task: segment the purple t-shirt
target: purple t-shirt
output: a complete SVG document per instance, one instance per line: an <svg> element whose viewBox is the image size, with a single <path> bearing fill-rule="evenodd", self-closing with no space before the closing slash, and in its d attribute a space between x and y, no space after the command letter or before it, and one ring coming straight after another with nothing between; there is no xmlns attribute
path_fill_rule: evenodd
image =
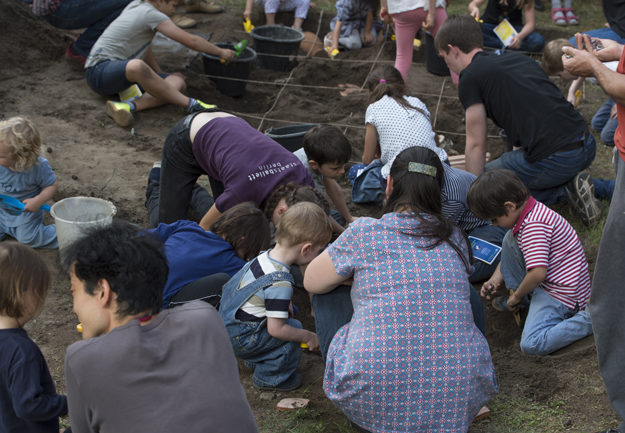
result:
<svg viewBox="0 0 625 433"><path fill-rule="evenodd" d="M224 192L214 201L218 211L224 212L238 203L252 201L259 207L276 186L292 181L300 185L313 185L313 181L307 170L296 156L272 139L254 129L244 120L237 117L226 117L211 120L198 131L193 142L192 150L197 162L207 174L224 185Z"/></svg>

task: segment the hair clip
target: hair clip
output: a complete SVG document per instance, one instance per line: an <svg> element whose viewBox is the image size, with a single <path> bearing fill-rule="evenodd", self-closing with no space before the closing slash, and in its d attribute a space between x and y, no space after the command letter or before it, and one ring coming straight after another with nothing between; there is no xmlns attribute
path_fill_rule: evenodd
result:
<svg viewBox="0 0 625 433"><path fill-rule="evenodd" d="M408 167L408 171L410 172L424 174L432 177L436 177L437 171L436 167L429 165L424 164L415 162L409 162Z"/></svg>
<svg viewBox="0 0 625 433"><path fill-rule="evenodd" d="M379 80L379 83L386 83L386 80L382 78L382 79Z"/></svg>

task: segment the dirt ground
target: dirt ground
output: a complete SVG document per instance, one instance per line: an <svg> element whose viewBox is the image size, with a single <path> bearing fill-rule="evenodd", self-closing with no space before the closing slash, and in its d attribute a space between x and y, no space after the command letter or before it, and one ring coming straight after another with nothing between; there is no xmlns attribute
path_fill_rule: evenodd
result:
<svg viewBox="0 0 625 433"><path fill-rule="evenodd" d="M33 17L26 6L14 0L0 0L0 101L0 119L22 114L30 117L41 131L45 152L58 178L59 188L55 201L78 195L101 197L116 203L119 218L147 226L144 192L148 172L153 162L159 160L163 141L170 127L185 114L181 108L169 106L138 114L133 130L118 127L104 112L105 100L87 88L83 71L62 57L66 45L76 33L60 31ZM524 356L519 351L520 330L508 315L494 311L487 305L488 336L501 392L489 405L493 411L491 419L473 424L470 432L492 432L593 431L614 424L616 417L609 404L597 367L594 345L591 339L582 342L565 353L543 358ZM166 71L181 71L187 78L188 94L238 114L260 129L297 123L328 122L340 125L353 143L353 163L360 160L364 135L365 93L359 92L341 98L336 85L346 83L361 86L377 61L394 60L394 43L386 42L357 52L342 53L333 62L321 54L314 58L302 59L292 73L253 69L249 78L263 83L248 83L245 94L237 99L221 95L210 80L203 76L202 61L182 49L171 55L157 50L157 57ZM305 353L300 365L305 387L288 395L311 398L310 408L293 413L277 412L274 405L281 396L257 392L251 385L251 374L241 365L241 377L262 432L352 432L345 418L325 397L322 390L323 366L320 356ZM60 392L65 392L63 363L66 346L80 338L76 331L67 277L59 267L58 251L40 251L55 273L54 284L42 314L27 326L29 333L42 349ZM451 80L426 73L422 49L415 54L409 81L410 93L420 97L432 112L436 130L454 141L452 153L464 153L462 110ZM233 6L219 16L192 14L200 23L193 33L213 32L211 41L237 41L245 37L240 22L241 9ZM299 291L295 299L300 308L299 319L311 330L314 324L308 313L307 296ZM490 125L489 149L494 158L504 150L495 125ZM379 208L349 204L356 215L379 215ZM304 29L316 32L321 13L313 10ZM588 89L586 102L591 106L600 102L600 90ZM590 262L595 256L596 242L585 241ZM593 171L610 177L606 162L597 164ZM596 159L607 160L609 151L601 148ZM330 15L321 16L321 28L326 30ZM290 75L290 82L303 87L282 87ZM591 111L587 107L583 113L587 119Z"/></svg>

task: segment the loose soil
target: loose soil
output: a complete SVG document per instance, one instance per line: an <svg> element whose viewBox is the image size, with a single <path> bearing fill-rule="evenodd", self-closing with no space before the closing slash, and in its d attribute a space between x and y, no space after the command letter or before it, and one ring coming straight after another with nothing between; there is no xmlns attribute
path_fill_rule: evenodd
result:
<svg viewBox="0 0 625 433"><path fill-rule="evenodd" d="M14 0L0 0L0 66L0 119L22 114L30 117L40 130L44 143L45 153L57 175L59 187L55 200L77 195L101 197L116 203L119 218L146 226L148 222L144 204L144 192L148 172L153 162L159 160L163 141L170 127L184 115L182 108L167 106L139 114L132 130L118 127L104 112L105 100L87 87L83 71L63 58L64 49L75 34L55 29L32 15L25 5ZM223 97L203 74L201 59L182 49L173 54L155 50L164 70L183 72L187 78L188 94L238 114L261 130L290 123L331 122L343 127L353 145L353 162L359 162L363 147L366 92L357 92L341 98L337 85L348 83L361 87L376 61L392 61L395 55L394 44L388 42L358 51L342 53L332 62L322 53L312 58L302 58L292 73L253 69L249 78L263 83L248 83L246 93L239 98ZM519 351L520 330L509 315L494 311L486 304L488 326L487 332L501 392L492 403L493 414L489 420L473 424L470 432L544 431L545 418L554 417L557 431L593 431L614 423L615 419L598 372L593 341L589 338L563 354L543 358L524 356ZM305 353L299 368L304 378L304 387L288 396L311 398L310 407L294 415L274 410L276 401L251 387L251 374L241 364L241 378L262 431L352 431L345 418L325 397L322 390L323 365L320 356ZM66 346L79 339L66 275L59 267L58 252L41 250L41 254L54 271L54 283L42 315L27 325L29 333L42 349L60 393L65 391L63 365ZM430 109L436 130L454 141L449 153L463 153L464 139L463 111L451 80L426 73L422 49L415 54L408 82L410 93L420 97ZM245 37L240 21L241 11L233 5L226 13L217 16L190 14L201 22L194 33L213 32L211 41L237 41ZM313 328L306 293L298 290L294 299L300 307L299 318L309 330ZM315 32L321 19L321 29L327 29L330 15L312 11L304 30ZM504 151L496 126L490 124L488 149L495 158ZM349 203L355 215L379 215L381 211L373 206L357 206ZM599 103L602 97L599 89L587 91L586 107ZM505 417L511 406L526 417L519 416L517 421ZM611 176L604 162L592 170ZM595 258L595 247L586 241L588 258ZM607 160L609 152L602 148L596 159ZM279 15L277 20L289 24L292 18ZM283 87L286 80L301 87ZM583 113L587 119L592 111L585 107ZM544 33L547 38L563 35ZM350 191L343 180L347 198ZM258 15L253 22L263 22Z"/></svg>

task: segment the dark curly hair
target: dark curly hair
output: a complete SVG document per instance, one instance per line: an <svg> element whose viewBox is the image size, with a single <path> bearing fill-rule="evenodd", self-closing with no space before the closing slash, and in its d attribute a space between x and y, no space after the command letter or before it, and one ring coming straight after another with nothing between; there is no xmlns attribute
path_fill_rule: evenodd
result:
<svg viewBox="0 0 625 433"><path fill-rule="evenodd" d="M85 290L92 296L100 280L106 280L116 295L118 317L124 317L145 313L157 313L162 307L162 294L168 275L168 267L162 244L155 236L142 232L142 228L126 222L114 221L111 225L92 229L65 249L61 255L62 264L67 272L73 272L78 279L85 283Z"/></svg>

